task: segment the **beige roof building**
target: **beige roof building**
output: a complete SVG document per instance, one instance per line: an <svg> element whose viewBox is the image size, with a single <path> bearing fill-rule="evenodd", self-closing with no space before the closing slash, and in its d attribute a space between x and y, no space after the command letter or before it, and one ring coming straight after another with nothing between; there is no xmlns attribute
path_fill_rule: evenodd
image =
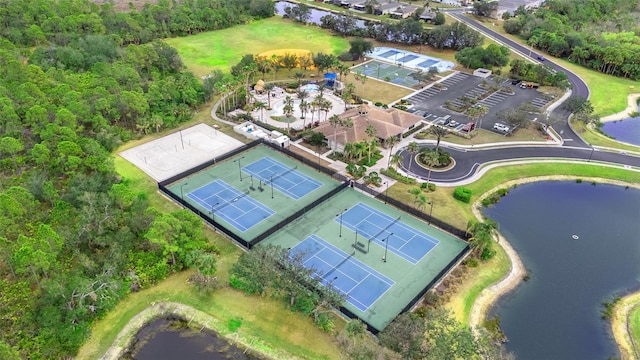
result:
<svg viewBox="0 0 640 360"><path fill-rule="evenodd" d="M377 137L383 141L388 138L395 135L401 137L402 133L414 127L422 120L421 116L416 115L394 108L384 109L364 104L346 111L340 115L341 120L351 119L354 127L346 128L339 126L335 128L327 121L320 124L315 130L323 134L328 140L330 148L334 146L334 141L337 143L335 147L339 150L343 149L345 143L356 143L369 138L365 131L369 125L375 126Z"/></svg>

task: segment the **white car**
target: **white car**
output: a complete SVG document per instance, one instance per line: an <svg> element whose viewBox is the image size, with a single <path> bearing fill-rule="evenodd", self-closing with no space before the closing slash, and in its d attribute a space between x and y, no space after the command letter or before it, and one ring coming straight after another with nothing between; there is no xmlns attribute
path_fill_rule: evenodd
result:
<svg viewBox="0 0 640 360"><path fill-rule="evenodd" d="M507 133L510 129L509 126L500 123L496 123L493 125L493 129L503 132Z"/></svg>

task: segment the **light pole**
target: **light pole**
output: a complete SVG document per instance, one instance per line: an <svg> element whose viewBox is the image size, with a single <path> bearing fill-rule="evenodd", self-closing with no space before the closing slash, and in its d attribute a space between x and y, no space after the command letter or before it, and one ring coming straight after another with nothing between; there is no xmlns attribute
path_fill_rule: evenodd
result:
<svg viewBox="0 0 640 360"><path fill-rule="evenodd" d="M429 225L431 224L433 208L433 201L431 201L429 202L430 206L430 210L428 223Z"/></svg>
<svg viewBox="0 0 640 360"><path fill-rule="evenodd" d="M347 211L346 207L340 214L337 215L335 215L340 217L339 221L340 225L339 237L341 237L342 228L343 220L343 213Z"/></svg>
<svg viewBox="0 0 640 360"><path fill-rule="evenodd" d="M184 192L183 190L184 186L188 185L188 181L187 183L185 183L180 186L181 196L181 200L184 201Z"/></svg>
<svg viewBox="0 0 640 360"><path fill-rule="evenodd" d="M271 196L272 200L274 198L273 185L273 173L270 178L271 188Z"/></svg>
<svg viewBox="0 0 640 360"><path fill-rule="evenodd" d="M385 195L385 199L384 203L387 204L388 193L389 187L389 181L387 181L383 183L386 185Z"/></svg>
<svg viewBox="0 0 640 360"><path fill-rule="evenodd" d="M383 241L385 242L385 251L384 255L382 259L385 263L387 262L387 258L388 244L390 236L394 235L392 234L394 233L390 233Z"/></svg>
<svg viewBox="0 0 640 360"><path fill-rule="evenodd" d="M216 203L211 206L212 220L213 221L215 222L215 206L219 205L219 202Z"/></svg>
<svg viewBox="0 0 640 360"><path fill-rule="evenodd" d="M240 181L242 181L242 177L241 164L241 160L245 157L243 156L239 158L238 159L233 161L233 162L237 162L238 164L239 171Z"/></svg>
<svg viewBox="0 0 640 360"><path fill-rule="evenodd" d="M595 150L595 147L592 146L592 147L588 161L589 162L591 161L593 154Z"/></svg>

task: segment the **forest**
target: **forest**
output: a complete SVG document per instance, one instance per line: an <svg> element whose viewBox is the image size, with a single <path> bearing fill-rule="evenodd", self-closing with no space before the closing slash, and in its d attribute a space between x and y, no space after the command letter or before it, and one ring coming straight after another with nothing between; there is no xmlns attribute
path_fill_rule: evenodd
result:
<svg viewBox="0 0 640 360"><path fill-rule="evenodd" d="M109 311L129 292L148 287L172 273L187 267L195 267L205 276L215 271L215 249L204 239L202 221L187 210L164 214L151 207L145 194L135 193L115 171L111 152L124 142L146 133L174 127L190 119L194 110L210 96L213 90L185 69L176 51L157 39L165 37L219 29L273 14L273 2L264 0L186 1L176 5L163 1L126 12L115 12L111 4L96 5L85 0L2 0L0 4L0 296L0 359L51 359L73 356L88 335L91 323Z"/></svg>
<svg viewBox="0 0 640 360"><path fill-rule="evenodd" d="M506 32L517 35L526 40L531 47L544 51L553 56L566 58L575 63L603 73L635 80L640 79L640 2L624 0L547 0L538 10L528 10L521 7L516 10L514 18L507 14L503 25Z"/></svg>

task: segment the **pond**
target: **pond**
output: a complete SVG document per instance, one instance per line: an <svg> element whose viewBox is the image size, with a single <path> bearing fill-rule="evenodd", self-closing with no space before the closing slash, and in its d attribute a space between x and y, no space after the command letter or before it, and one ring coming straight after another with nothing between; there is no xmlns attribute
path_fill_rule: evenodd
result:
<svg viewBox="0 0 640 360"><path fill-rule="evenodd" d="M188 327L186 321L179 319L158 319L143 327L136 336L135 342L122 359L150 360L169 359L194 360L219 360L226 359L247 360L260 359L244 353L244 350L231 345L224 339L209 331L199 331Z"/></svg>
<svg viewBox="0 0 640 360"><path fill-rule="evenodd" d="M317 25L321 25L321 19L323 16L330 15L338 16L338 14L330 12L325 10L321 10L311 7L310 8L310 17L308 22ZM275 1L275 13L281 16L285 14L285 8L297 6L297 4L292 3L285 1ZM365 28L365 21L361 20L356 20L356 28Z"/></svg>
<svg viewBox="0 0 640 360"><path fill-rule="evenodd" d="M637 117L629 118L622 120L613 121L604 123L601 129L604 133L611 136L617 140L627 143L640 146L640 116Z"/></svg>
<svg viewBox="0 0 640 360"><path fill-rule="evenodd" d="M506 345L507 349L516 353L518 359L602 359L619 356L617 346L610 334L610 322L601 319L603 303L640 289L640 191L612 185L569 182L543 182L521 185L514 189L495 206L484 210L485 214L499 223L501 233L506 237L521 257L530 278L496 304L490 315L500 317L502 327L509 341Z"/></svg>

